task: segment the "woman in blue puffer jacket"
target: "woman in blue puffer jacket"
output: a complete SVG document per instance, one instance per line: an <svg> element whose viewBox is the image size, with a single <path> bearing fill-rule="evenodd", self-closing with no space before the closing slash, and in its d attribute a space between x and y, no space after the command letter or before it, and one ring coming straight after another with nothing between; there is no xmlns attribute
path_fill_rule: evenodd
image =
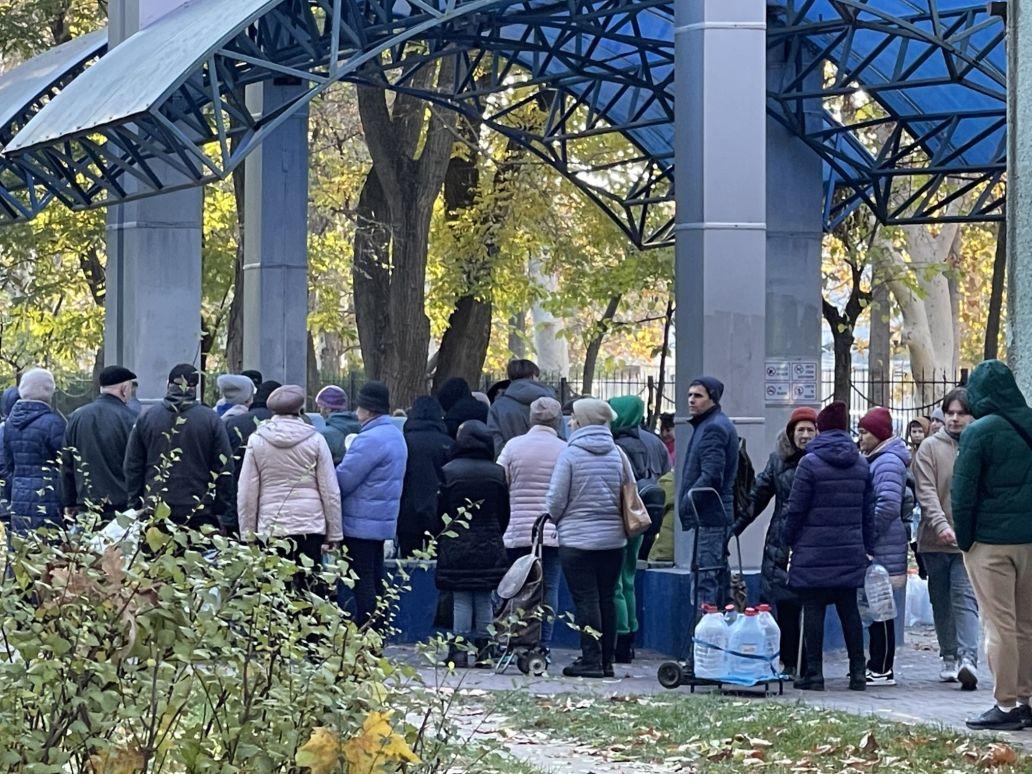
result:
<svg viewBox="0 0 1032 774"><path fill-rule="evenodd" d="M10 482L11 530L17 534L24 534L44 526L60 524L61 518L61 505L59 456L63 443L66 420L50 406L56 388L53 376L47 369L35 368L24 373L19 384L20 399L15 403L4 425L3 441L4 479Z"/></svg>
<svg viewBox="0 0 1032 774"><path fill-rule="evenodd" d="M884 566L892 579L894 588L904 585L906 580L908 552L908 533L905 525L913 508L913 496L907 485L907 470L911 460L911 454L904 441L894 435L890 411L881 407L876 407L868 412L859 422L860 433L859 444L869 463L875 499L875 509L873 551L874 562ZM895 685L893 670L895 646L895 626L893 620L873 623L869 628L870 656L868 661L866 679L869 686Z"/></svg>

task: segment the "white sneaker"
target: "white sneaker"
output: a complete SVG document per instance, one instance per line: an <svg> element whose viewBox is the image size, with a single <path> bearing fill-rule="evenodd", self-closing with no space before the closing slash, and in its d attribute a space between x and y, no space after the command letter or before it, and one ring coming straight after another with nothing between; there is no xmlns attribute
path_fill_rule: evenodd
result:
<svg viewBox="0 0 1032 774"><path fill-rule="evenodd" d="M956 682L958 678L959 665L956 659L946 658L942 658L942 667L939 674L940 681L945 682Z"/></svg>
<svg viewBox="0 0 1032 774"><path fill-rule="evenodd" d="M866 681L867 685L872 687L881 686L895 686L896 682L892 671L884 673L876 673L868 668L866 675Z"/></svg>
<svg viewBox="0 0 1032 774"><path fill-rule="evenodd" d="M961 661L958 673L958 679L960 682L963 690L968 691L976 690L978 682L977 668L968 658Z"/></svg>

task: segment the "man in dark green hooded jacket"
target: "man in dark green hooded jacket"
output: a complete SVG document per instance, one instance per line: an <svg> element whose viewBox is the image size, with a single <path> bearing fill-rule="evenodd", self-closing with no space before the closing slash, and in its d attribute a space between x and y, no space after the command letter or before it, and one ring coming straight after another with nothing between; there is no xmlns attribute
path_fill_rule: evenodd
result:
<svg viewBox="0 0 1032 774"><path fill-rule="evenodd" d="M1009 368L999 360L984 361L974 370L967 385L970 408L975 420L961 435L951 492L957 546L965 553L965 561L986 627L988 660L995 679L995 705L985 713L966 722L971 729L1015 730L1032 726L1029 698L1032 694L1032 413Z"/></svg>

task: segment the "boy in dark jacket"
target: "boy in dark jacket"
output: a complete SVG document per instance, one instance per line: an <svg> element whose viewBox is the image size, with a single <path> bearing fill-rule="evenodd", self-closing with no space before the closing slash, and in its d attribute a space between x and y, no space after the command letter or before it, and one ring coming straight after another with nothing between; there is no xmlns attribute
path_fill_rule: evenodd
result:
<svg viewBox="0 0 1032 774"><path fill-rule="evenodd" d="M477 648L479 666L486 660L488 641L487 628L493 621L491 594L507 571L509 565L503 539L509 520L509 496L504 469L493 462L494 450L492 435L484 423L474 420L463 423L459 428L452 460L443 467L444 484L439 499L438 514L458 520L447 527L441 521L436 574L436 588L453 592L453 627L456 633L474 642ZM467 664L466 654L453 651L449 656L459 667Z"/></svg>
<svg viewBox="0 0 1032 774"><path fill-rule="evenodd" d="M845 403L836 401L821 411L817 418L818 437L807 445L805 455L798 465L785 516L785 542L791 549L789 568L789 587L797 591L803 602L805 658L801 677L794 686L803 690L824 690L823 665L823 638L826 607L834 603L841 621L849 659L849 689L861 691L867 687L862 624L857 604L856 590L863 585L868 559L873 550L874 499L868 463L860 454L848 432L848 412Z"/></svg>
<svg viewBox="0 0 1032 774"><path fill-rule="evenodd" d="M980 716L967 721L968 726L976 729L1013 730L1032 726L1032 711L1028 705L1032 691L1032 413L1009 368L997 359L981 363L972 373L968 385L968 397L974 421L961 434L951 493L955 536L958 547L965 555L965 561L986 629L988 661L995 680L995 705Z"/></svg>

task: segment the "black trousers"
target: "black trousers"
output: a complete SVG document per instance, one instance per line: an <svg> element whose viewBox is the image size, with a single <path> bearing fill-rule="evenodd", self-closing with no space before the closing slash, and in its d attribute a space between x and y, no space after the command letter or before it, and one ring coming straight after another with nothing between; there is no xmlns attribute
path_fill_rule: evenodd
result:
<svg viewBox="0 0 1032 774"><path fill-rule="evenodd" d="M823 676L823 645L825 616L828 605L834 605L841 621L851 672L863 672L864 662L863 627L858 608L856 589L839 589L818 588L800 590L799 595L803 602L804 621L803 632L806 653L802 676L806 678L819 678Z"/></svg>
<svg viewBox="0 0 1032 774"><path fill-rule="evenodd" d="M895 622L893 618L887 621L873 623L869 628L869 643L870 657L867 664L869 669L876 673L883 674L893 672L895 648Z"/></svg>
<svg viewBox="0 0 1032 774"><path fill-rule="evenodd" d="M357 577L353 591L355 609L351 611L357 625L363 626L371 620L376 612L379 595L382 589L384 570L384 541L345 537L343 543L347 550L352 569Z"/></svg>
<svg viewBox="0 0 1032 774"><path fill-rule="evenodd" d="M780 630L780 658L787 671L796 672L799 666L798 661L801 632L801 622L802 606L795 602L778 602L775 607L775 618Z"/></svg>
<svg viewBox="0 0 1032 774"><path fill-rule="evenodd" d="M398 551L398 558L404 559L411 558L416 552L425 550L427 541L426 535L423 533L418 534L412 533L398 533L396 543Z"/></svg>
<svg viewBox="0 0 1032 774"><path fill-rule="evenodd" d="M326 540L324 534L300 534L287 536L287 540L291 541L291 548L284 553L285 558L298 565L298 570L293 577L293 589L299 593L310 591L324 598L328 598L328 588L326 584L320 577L322 557L322 546ZM312 562L313 566L307 569L302 567L301 556L307 556Z"/></svg>
<svg viewBox="0 0 1032 774"><path fill-rule="evenodd" d="M592 665L612 664L616 637L616 613L614 599L615 587L622 563L623 549L614 549L594 551L559 547L559 559L575 606L575 622L581 630L580 640L583 662ZM597 634L585 631L585 627L602 634L600 639Z"/></svg>

